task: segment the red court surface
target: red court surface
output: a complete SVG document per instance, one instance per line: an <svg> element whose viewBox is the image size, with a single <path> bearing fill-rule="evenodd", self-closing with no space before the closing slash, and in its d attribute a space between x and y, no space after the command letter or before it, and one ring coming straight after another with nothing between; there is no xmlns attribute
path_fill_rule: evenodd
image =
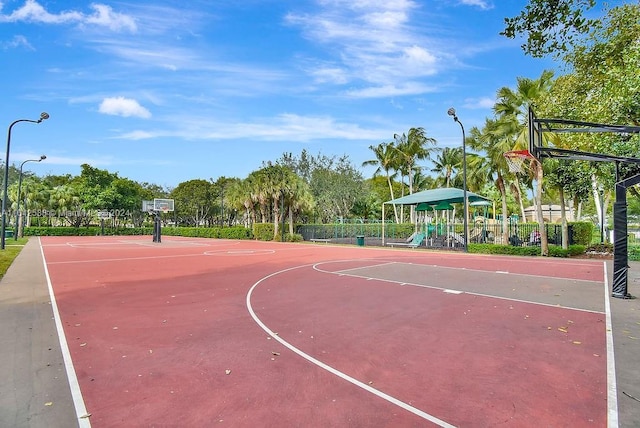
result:
<svg viewBox="0 0 640 428"><path fill-rule="evenodd" d="M524 426L559 427L604 426L617 415L609 393L609 367L607 293L602 261L505 257L377 248L165 237L160 245L147 237L43 237L40 242L77 382L75 402L81 425L98 427L131 426L329 427Z"/></svg>

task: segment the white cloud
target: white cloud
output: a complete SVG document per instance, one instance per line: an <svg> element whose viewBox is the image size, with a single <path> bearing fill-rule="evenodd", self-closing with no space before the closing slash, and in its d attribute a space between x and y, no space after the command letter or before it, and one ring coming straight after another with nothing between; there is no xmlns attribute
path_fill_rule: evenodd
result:
<svg viewBox="0 0 640 428"><path fill-rule="evenodd" d="M234 139L244 139L270 141L287 141L306 142L316 140L332 139L353 140L363 140L378 139L392 131L385 129L368 129L354 123L341 122L329 116L307 116L295 114L285 113L277 116L251 122L240 122L236 123L222 122L213 122L196 117L181 118L175 116L171 118L179 129L169 130L137 130L120 135L116 138L132 140L159 138L183 138L189 140L217 140L228 141Z"/></svg>
<svg viewBox="0 0 640 428"><path fill-rule="evenodd" d="M5 42L0 42L0 49L6 50L20 47L24 47L30 50L35 50L29 42L26 37L19 35L15 35L12 40Z"/></svg>
<svg viewBox="0 0 640 428"><path fill-rule="evenodd" d="M58 13L50 13L41 5L35 0L26 0L24 5L9 14L0 14L0 22L17 22L21 21L50 24L54 24L77 23L81 25L95 25L108 28L114 31L127 30L132 32L136 32L136 24L134 19L126 15L120 13L114 12L110 6L101 4L91 4L90 7L95 11L91 14L85 14L81 12L72 10ZM4 4L0 3L0 11Z"/></svg>
<svg viewBox="0 0 640 428"><path fill-rule="evenodd" d="M494 107L496 102L495 98L489 97L483 97L476 99L469 99L465 100L465 107L471 108L486 109L490 109Z"/></svg>
<svg viewBox="0 0 640 428"><path fill-rule="evenodd" d="M143 107L135 100L122 97L113 97L111 98L105 98L99 106L99 112L104 114L128 117L135 116L133 117L150 118L151 114L147 109Z"/></svg>
<svg viewBox="0 0 640 428"><path fill-rule="evenodd" d="M433 87L417 82L407 82L407 83L395 85L374 86L370 86L360 89L353 89L346 92L346 95L353 98L382 98L398 96L413 95L417 95L436 91Z"/></svg>
<svg viewBox="0 0 640 428"><path fill-rule="evenodd" d="M464 5L475 6L479 7L481 9L485 10L492 9L494 5L490 2L483 0L461 0L460 3Z"/></svg>
<svg viewBox="0 0 640 428"><path fill-rule="evenodd" d="M355 96L380 97L391 95L415 94L422 90L428 90L428 86L419 84L419 80L437 73L450 55L446 52L438 52L432 48L435 44L426 37L429 26L422 22L413 26L410 19L416 19L418 3L408 0L317 0L322 9L316 14L288 14L286 20L289 24L300 27L307 38L326 47L326 53L334 58L330 67L324 65L330 61L318 58L316 67L305 67L316 79L317 83L330 83L347 84L360 81L365 86L370 85L369 89L346 92Z"/></svg>
<svg viewBox="0 0 640 428"><path fill-rule="evenodd" d="M314 78L317 83L328 83L343 84L348 82L348 77L345 72L345 70L339 67L334 67L328 66L311 70L310 73Z"/></svg>
<svg viewBox="0 0 640 428"><path fill-rule="evenodd" d="M107 27L114 31L128 30L131 32L135 32L137 27L134 19L126 15L120 13L114 12L110 6L99 4L92 4L91 7L95 12L91 15L85 16L83 23Z"/></svg>

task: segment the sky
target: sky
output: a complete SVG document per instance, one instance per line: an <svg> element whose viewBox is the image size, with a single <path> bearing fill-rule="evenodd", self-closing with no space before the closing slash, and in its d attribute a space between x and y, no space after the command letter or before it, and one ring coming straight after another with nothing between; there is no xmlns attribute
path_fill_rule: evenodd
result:
<svg viewBox="0 0 640 428"><path fill-rule="evenodd" d="M335 156L346 155L365 177L373 175L374 167L361 168L363 162L374 158L370 146L393 140L393 136L421 126L442 147L459 147L462 142L461 128L446 112L452 106L467 131L491 116L497 90L504 86L515 88L518 77L538 78L544 69L560 70L550 59L536 59L523 55L519 41L500 36L506 17L516 16L528 2L517 0L149 0L83 2L47 0L0 0L0 127L19 119L37 120L43 111L51 116L40 124L18 122L11 130L10 165L47 155L42 163L25 163L24 170L40 175L79 174L84 163L142 183L153 183L169 189L191 179L244 178L266 162L280 159L284 153Z"/></svg>

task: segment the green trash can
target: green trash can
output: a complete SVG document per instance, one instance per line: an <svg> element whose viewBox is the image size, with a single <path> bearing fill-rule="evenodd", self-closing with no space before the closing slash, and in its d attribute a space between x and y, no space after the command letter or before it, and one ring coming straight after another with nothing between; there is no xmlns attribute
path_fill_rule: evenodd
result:
<svg viewBox="0 0 640 428"><path fill-rule="evenodd" d="M365 237L361 235L357 236L356 237L357 245L359 246L363 246L365 245L364 241Z"/></svg>

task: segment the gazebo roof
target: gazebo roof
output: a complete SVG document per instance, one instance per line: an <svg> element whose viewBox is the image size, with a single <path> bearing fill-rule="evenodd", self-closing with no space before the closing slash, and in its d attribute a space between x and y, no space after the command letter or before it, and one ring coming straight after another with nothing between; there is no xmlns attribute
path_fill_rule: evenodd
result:
<svg viewBox="0 0 640 428"><path fill-rule="evenodd" d="M462 189L454 188L440 188L434 189L426 190L409 195L386 202L384 204L405 205L415 205L423 203L431 205L436 205L440 203L462 203L464 199L464 192ZM490 202L490 199L481 196L472 192L467 191L467 197L470 202L474 202L483 201Z"/></svg>

